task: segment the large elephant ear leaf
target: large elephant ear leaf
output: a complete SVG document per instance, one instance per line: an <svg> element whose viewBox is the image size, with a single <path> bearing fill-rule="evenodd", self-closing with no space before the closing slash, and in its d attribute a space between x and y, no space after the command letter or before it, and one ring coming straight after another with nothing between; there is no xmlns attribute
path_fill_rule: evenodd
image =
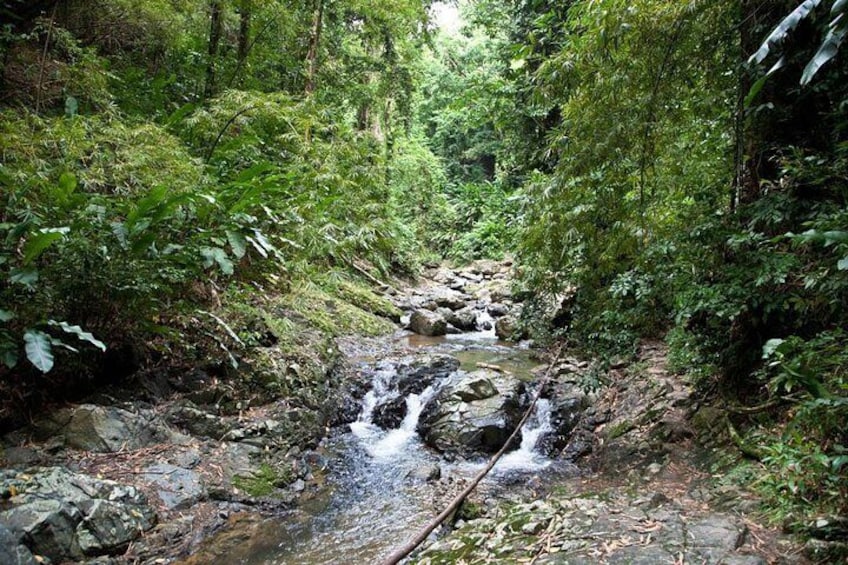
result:
<svg viewBox="0 0 848 565"><path fill-rule="evenodd" d="M51 339L49 335L41 331L35 330L30 330L25 333L24 338L26 355L28 360L38 369L43 373L49 372L54 367L54 357L52 351Z"/></svg>
<svg viewBox="0 0 848 565"><path fill-rule="evenodd" d="M802 75L801 84L805 85L809 83L822 66L835 57L848 31L848 24L845 20L842 13L831 24L831 28L828 32L820 47L812 59L807 64Z"/></svg>
<svg viewBox="0 0 848 565"><path fill-rule="evenodd" d="M60 321L50 320L48 323L52 326L60 328L63 331L68 334L76 336L80 340L86 342L96 347L102 351L106 352L106 345L95 337L92 333L85 331L78 325L71 325L64 321Z"/></svg>
<svg viewBox="0 0 848 565"><path fill-rule="evenodd" d="M773 48L779 47L791 32L820 5L821 0L805 0L785 18L781 21L766 39L755 53L749 58L749 62L759 64L763 62L768 56Z"/></svg>

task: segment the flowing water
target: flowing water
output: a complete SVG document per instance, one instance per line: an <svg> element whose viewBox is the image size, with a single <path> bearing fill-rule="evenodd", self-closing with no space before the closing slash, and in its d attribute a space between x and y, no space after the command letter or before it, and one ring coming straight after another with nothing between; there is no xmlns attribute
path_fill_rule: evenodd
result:
<svg viewBox="0 0 848 565"><path fill-rule="evenodd" d="M373 564L402 544L441 510L447 498L434 498L434 484L425 481L421 472L439 466L443 480L469 479L485 465L485 460L448 463L423 444L415 431L421 412L437 393L441 383L436 383L418 394L411 394L405 399L407 415L396 429L383 430L372 422L375 406L398 395L393 386L394 371L378 366L372 377L371 390L365 395L357 421L328 441L324 449L332 463L325 491L289 514L263 524L261 533L242 546L238 555L228 556L227 563L272 564ZM478 363L496 364L520 377L527 377L533 365L527 350L496 343L492 332L476 332L448 338L424 338L413 336L403 338L419 350L447 352L460 358L464 370L473 370ZM547 468L551 461L534 450L537 441L550 427L550 405L542 398L522 431L522 441L519 448L505 455L484 482L495 489L501 481L531 476Z"/></svg>

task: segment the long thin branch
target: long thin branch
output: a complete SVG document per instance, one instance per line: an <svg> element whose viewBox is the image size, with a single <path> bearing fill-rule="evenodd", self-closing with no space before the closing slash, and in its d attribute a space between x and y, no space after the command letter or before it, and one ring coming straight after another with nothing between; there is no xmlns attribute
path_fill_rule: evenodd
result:
<svg viewBox="0 0 848 565"><path fill-rule="evenodd" d="M219 132L215 140L207 152L204 161L208 163L213 155L215 150L220 142L227 129L232 125L237 118L252 110L256 106L249 105L236 113L228 120Z"/></svg>
<svg viewBox="0 0 848 565"><path fill-rule="evenodd" d="M557 353L540 382L531 403L518 424L503 446L489 461L485 468L478 473L468 486L454 498L446 508L402 547L395 551L380 563L382 565L396 565L413 551L443 522L454 513L468 496L492 469L517 437L519 432L529 418L548 381L553 370L560 358L563 350L561 345Z"/></svg>
<svg viewBox="0 0 848 565"><path fill-rule="evenodd" d="M44 76L49 47L55 21L58 4L55 4L52 11L46 37L42 56L40 64L36 95L36 101L35 108L36 112L40 112Z"/></svg>

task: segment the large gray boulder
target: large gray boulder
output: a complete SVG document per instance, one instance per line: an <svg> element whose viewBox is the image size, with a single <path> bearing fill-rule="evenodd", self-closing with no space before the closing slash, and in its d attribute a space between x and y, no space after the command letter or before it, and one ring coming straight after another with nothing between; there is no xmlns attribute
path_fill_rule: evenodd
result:
<svg viewBox="0 0 848 565"><path fill-rule="evenodd" d="M420 309L413 312L410 319L410 329L415 333L426 336L441 336L447 334L447 322L441 315L424 309Z"/></svg>
<svg viewBox="0 0 848 565"><path fill-rule="evenodd" d="M465 331L475 331L477 324L477 313L472 307L467 307L456 311L452 311L445 317L448 322L460 330Z"/></svg>
<svg viewBox="0 0 848 565"><path fill-rule="evenodd" d="M84 557L121 554L126 547L154 525L157 516L137 488L110 481L100 480L59 467L36 469L26 474L7 470L0 478L0 489L13 494L6 509L0 513L0 521L17 541L27 546L33 553L47 557L55 561L80 560Z"/></svg>
<svg viewBox="0 0 848 565"><path fill-rule="evenodd" d="M11 565L36 565L37 563L29 549L25 546L19 543L16 537L10 532L8 528L0 524L0 563Z"/></svg>
<svg viewBox="0 0 848 565"><path fill-rule="evenodd" d="M528 401L524 384L513 376L486 370L481 370L466 374L456 382L444 388L433 402L425 409L417 429L426 443L441 452L452 453L468 456L483 453L493 453L502 447L519 422Z"/></svg>
<svg viewBox="0 0 848 565"><path fill-rule="evenodd" d="M98 452L115 452L125 449L139 449L157 443L167 442L175 439L175 434L150 411L131 412L120 408L85 404L74 407L63 409L36 423L34 427L37 434L64 439L65 444L74 448Z"/></svg>

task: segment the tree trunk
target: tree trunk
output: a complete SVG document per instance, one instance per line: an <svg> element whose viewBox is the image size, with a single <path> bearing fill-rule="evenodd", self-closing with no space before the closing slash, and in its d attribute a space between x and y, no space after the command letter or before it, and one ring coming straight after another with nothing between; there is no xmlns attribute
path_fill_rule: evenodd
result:
<svg viewBox="0 0 848 565"><path fill-rule="evenodd" d="M204 93L204 98L209 98L215 93L216 69L220 43L223 31L222 4L221 0L212 0L210 4L210 29L208 47L208 55Z"/></svg>
<svg viewBox="0 0 848 565"><path fill-rule="evenodd" d="M243 68L247 58L249 51L250 26L251 22L251 0L242 0L239 8L240 22L237 49L237 63L239 68Z"/></svg>
<svg viewBox="0 0 848 565"><path fill-rule="evenodd" d="M324 0L316 0L312 26L306 60L307 70L305 89L305 93L309 95L313 94L316 88L316 83L317 63L323 20Z"/></svg>

